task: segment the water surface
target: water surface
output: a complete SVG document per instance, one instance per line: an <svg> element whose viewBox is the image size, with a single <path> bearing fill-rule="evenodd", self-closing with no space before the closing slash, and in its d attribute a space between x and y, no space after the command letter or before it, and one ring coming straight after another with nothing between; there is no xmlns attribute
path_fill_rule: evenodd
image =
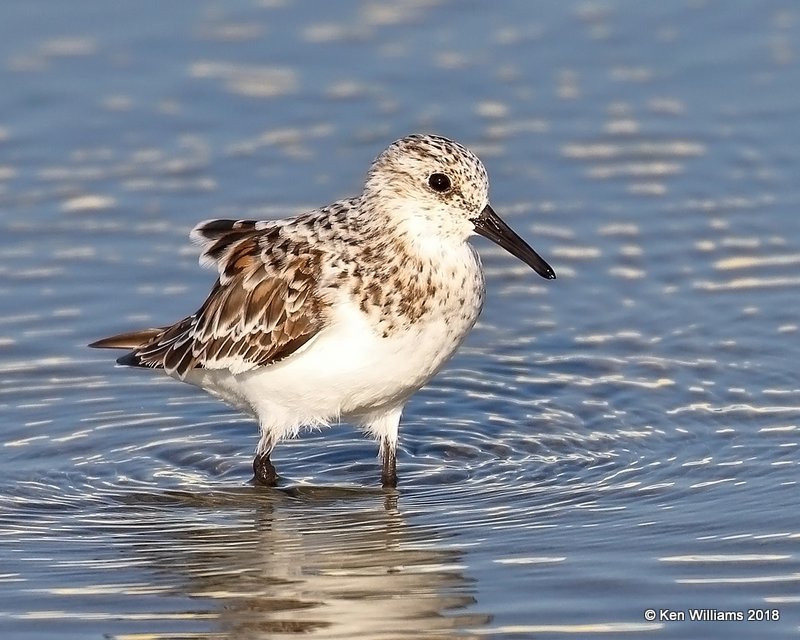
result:
<svg viewBox="0 0 800 640"><path fill-rule="evenodd" d="M800 627L800 510L798 505L800 256L799 11L790 1L741 2L339 3L257 2L98 2L5 4L0 10L0 429L0 630L12 638L249 638L294 636L332 638L795 637ZM356 193L371 159L393 139L420 129L451 136L475 148L490 169L493 206L553 264L559 279L548 283L486 241L476 240L486 264L489 295L482 319L457 356L408 406L401 432L398 491L381 491L375 445L344 426L280 445L274 459L285 481L274 491L249 486L255 424L198 391L149 372L115 368L109 353L87 350L86 343L114 332L172 321L194 310L212 283L186 236L194 223L210 217L280 217ZM760 622L692 622L690 608L753 614ZM685 621L661 620L661 610L687 616Z"/></svg>

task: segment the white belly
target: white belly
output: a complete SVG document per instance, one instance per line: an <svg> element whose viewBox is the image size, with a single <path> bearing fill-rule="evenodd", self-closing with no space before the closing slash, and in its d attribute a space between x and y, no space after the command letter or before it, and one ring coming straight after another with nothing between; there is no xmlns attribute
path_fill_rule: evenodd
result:
<svg viewBox="0 0 800 640"><path fill-rule="evenodd" d="M467 306L454 314L433 314L388 337L381 337L365 316L355 305L348 303L338 305L334 321L299 351L283 361L254 371L238 374L223 370L196 370L187 377L188 381L257 416L263 427L284 428L287 436L297 432L300 426L322 424L359 416L380 409L400 406L432 377L453 353L474 324L480 311L481 291L477 298L469 298Z"/></svg>

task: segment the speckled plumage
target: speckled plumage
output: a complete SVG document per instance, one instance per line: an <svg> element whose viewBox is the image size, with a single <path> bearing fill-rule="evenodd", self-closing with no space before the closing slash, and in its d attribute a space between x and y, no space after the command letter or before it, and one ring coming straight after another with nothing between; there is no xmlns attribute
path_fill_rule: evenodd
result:
<svg viewBox="0 0 800 640"><path fill-rule="evenodd" d="M131 332L99 341L90 346L132 349L119 363L165 370L169 375L198 386L257 417L262 432L254 465L257 481L272 485L277 477L268 456L279 439L296 435L301 427L324 425L342 420L353 422L381 441L384 485L394 486L397 430L403 405L452 355L478 318L484 299L484 277L478 256L466 239L477 232L489 237L548 278L556 277L550 267L499 219L488 204L488 178L481 160L460 144L439 136L413 135L394 142L372 164L362 194L289 219L271 221L213 220L197 225L190 236L202 247L201 263L216 269L219 277L200 310L169 327Z"/></svg>

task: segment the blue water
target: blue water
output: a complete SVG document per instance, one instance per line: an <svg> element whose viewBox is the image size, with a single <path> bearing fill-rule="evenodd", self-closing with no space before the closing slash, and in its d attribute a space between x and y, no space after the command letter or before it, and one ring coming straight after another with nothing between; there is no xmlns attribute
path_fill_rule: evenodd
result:
<svg viewBox="0 0 800 640"><path fill-rule="evenodd" d="M800 626L800 506L798 497L800 317L800 11L794 2L503 2L302 3L294 1L67 3L44 1L0 5L0 609L0 632L8 638L331 638L796 637ZM280 445L274 459L285 483L274 491L249 486L254 423L198 391L155 374L115 367L110 354L85 348L91 340L136 327L169 323L194 310L212 284L187 236L194 223L212 217L282 217L356 193L371 159L393 139L414 131L438 132L466 143L481 155L491 175L493 207L553 265L559 278L549 283L480 238L489 292L483 318L455 358L408 406L401 429L398 492L381 491L376 446L345 426ZM753 616L754 621L690 621L690 608Z"/></svg>

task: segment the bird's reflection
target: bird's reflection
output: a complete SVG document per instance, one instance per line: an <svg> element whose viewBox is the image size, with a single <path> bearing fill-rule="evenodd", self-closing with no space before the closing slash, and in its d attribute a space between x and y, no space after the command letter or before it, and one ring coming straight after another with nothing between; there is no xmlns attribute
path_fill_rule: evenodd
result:
<svg viewBox="0 0 800 640"><path fill-rule="evenodd" d="M314 638L468 637L467 629L487 624L488 616L464 611L474 604L473 584L461 571L460 551L445 548L446 541L428 528L408 525L397 505L397 495L390 492L308 488L289 490L260 490L247 488L203 495L176 493L132 497L124 500L169 505L169 513L189 516L182 524L171 518L169 525L147 533L148 542L136 548L151 561L161 580L173 583L181 592L213 602L206 613L217 620L217 631L230 638L263 637L276 633L298 633Z"/></svg>

